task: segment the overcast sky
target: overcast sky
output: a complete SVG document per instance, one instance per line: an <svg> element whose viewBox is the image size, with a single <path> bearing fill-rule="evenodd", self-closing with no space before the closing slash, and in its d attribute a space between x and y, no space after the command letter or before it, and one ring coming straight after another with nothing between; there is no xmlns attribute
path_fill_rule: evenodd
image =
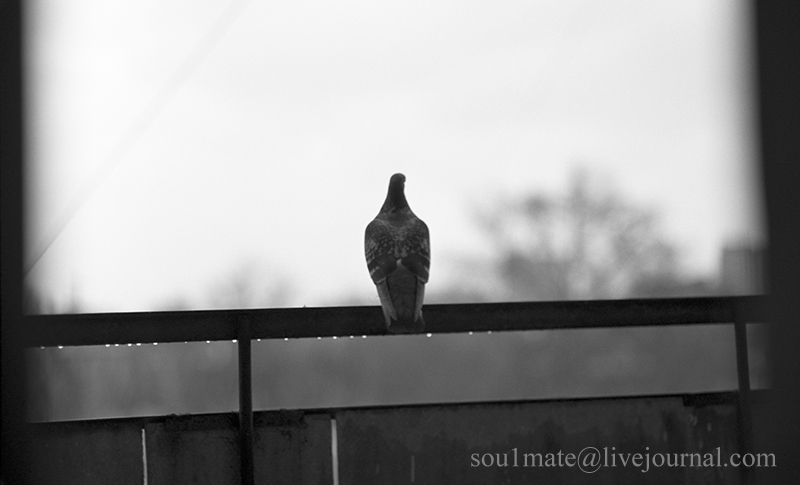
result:
<svg viewBox="0 0 800 485"><path fill-rule="evenodd" d="M628 199L659 210L668 233L684 250L688 271L715 274L722 243L761 235L750 90L749 30L745 2L724 0L416 1L150 1L128 2L38 0L29 7L29 263L36 260L28 280L46 297L62 302L74 297L89 311L150 311L180 297L194 308L206 308L215 284L243 265L253 265L268 282L280 277L293 283L289 305L327 305L354 294L379 304L363 257L363 230L382 205L391 173L404 172L409 205L430 226L432 245L431 292L451 282L447 275L462 255L487 253L487 246L474 227L471 210L502 195L562 190L576 163L606 175Z"/></svg>

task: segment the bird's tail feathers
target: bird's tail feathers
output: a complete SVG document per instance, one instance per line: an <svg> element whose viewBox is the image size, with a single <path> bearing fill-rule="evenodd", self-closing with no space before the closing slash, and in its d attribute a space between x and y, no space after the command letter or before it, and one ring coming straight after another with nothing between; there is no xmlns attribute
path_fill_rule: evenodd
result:
<svg viewBox="0 0 800 485"><path fill-rule="evenodd" d="M388 330L394 333L417 333L424 331L425 323L422 314L422 306L424 295L424 284L415 276L400 265L398 270L377 285L379 295Z"/></svg>

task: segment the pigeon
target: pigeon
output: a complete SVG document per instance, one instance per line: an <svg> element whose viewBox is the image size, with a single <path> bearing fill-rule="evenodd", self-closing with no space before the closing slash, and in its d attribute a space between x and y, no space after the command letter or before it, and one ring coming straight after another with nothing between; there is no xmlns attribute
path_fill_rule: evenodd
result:
<svg viewBox="0 0 800 485"><path fill-rule="evenodd" d="M365 251L367 266L371 277L377 288L387 328L391 333L413 333L422 332L425 327L422 311L425 285L429 278L430 253L429 232L426 224L411 211L404 194L405 176L399 172L391 177L386 199L377 216L365 229Z"/></svg>

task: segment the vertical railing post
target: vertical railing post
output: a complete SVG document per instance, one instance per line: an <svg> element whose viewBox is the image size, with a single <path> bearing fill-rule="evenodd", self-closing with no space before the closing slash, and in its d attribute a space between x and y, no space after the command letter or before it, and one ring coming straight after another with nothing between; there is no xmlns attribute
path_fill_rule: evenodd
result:
<svg viewBox="0 0 800 485"><path fill-rule="evenodd" d="M251 338L251 319L249 315L239 316L238 323L238 353L239 375L239 416L241 485L254 485L253 434L252 385Z"/></svg>
<svg viewBox="0 0 800 485"><path fill-rule="evenodd" d="M753 437L752 424L750 379L748 350L747 327L740 310L735 310L734 321L736 351L738 386L738 412L739 434L739 449L741 454L752 453L753 449ZM750 480L750 473L747 467L741 466L742 483L747 484Z"/></svg>

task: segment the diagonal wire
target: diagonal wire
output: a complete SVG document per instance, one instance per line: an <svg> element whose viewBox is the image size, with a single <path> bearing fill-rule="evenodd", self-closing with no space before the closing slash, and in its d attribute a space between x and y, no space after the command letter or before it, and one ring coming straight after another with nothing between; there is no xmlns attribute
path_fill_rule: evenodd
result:
<svg viewBox="0 0 800 485"><path fill-rule="evenodd" d="M68 200L56 221L34 250L25 267L25 278L29 274L99 187L120 163L131 149L168 105L170 101L191 76L242 13L249 0L233 0L218 17L212 25L150 101L134 119L129 127L97 166L83 182L72 198Z"/></svg>

